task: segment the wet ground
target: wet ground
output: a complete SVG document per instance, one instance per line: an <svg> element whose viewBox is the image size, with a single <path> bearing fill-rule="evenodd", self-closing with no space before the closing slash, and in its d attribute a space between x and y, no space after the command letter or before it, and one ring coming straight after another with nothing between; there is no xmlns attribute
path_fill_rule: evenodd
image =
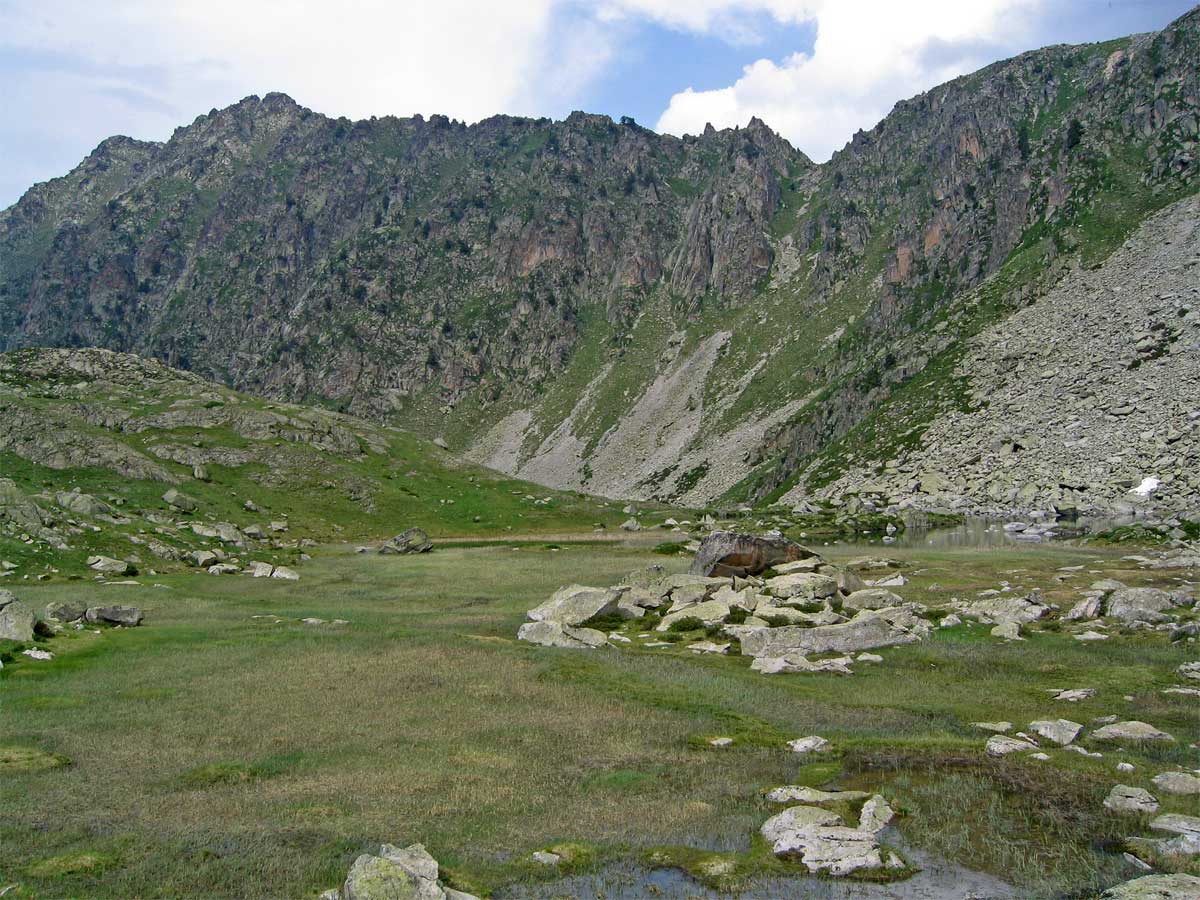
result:
<svg viewBox="0 0 1200 900"><path fill-rule="evenodd" d="M907 846L893 828L883 835L885 842L900 849L909 860L920 867L920 871L907 880L890 884L876 884L802 876L764 879L736 895L718 892L705 887L680 871L665 869L650 870L637 866L610 866L594 874L566 878L538 885L523 885L498 893L495 897L527 900L558 900L562 898L587 898L591 900L728 900L732 895L744 900L1016 900L1021 896L1018 891L996 878L937 860Z"/></svg>

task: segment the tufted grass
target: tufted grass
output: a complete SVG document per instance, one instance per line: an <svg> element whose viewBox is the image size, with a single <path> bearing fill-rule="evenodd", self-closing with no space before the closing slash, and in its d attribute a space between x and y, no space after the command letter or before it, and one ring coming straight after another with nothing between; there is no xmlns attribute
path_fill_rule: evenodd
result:
<svg viewBox="0 0 1200 900"><path fill-rule="evenodd" d="M863 785L895 798L908 814L899 829L906 842L957 862L1011 878L1028 897L1056 896L1076 885L1103 886L1128 876L1112 843L1117 831L1099 803L1112 783L1150 786L1150 776L1175 764L1194 765L1200 713L1188 698L1159 694L1194 651L1152 635L1129 635L1096 644L1076 643L1068 633L1031 633L1025 642L1004 645L979 626L939 630L929 643L882 650L884 664L858 664L855 675L761 676L742 658L695 656L681 646L570 652L527 646L513 639L524 612L565 582L613 583L630 570L656 562L678 572L688 563L630 547L561 542L553 552L541 542L442 547L418 558L384 557L327 549L305 567L301 582L180 575L152 578L166 588L54 583L16 588L35 605L103 591L107 602L134 603L148 610L143 628L72 632L41 643L57 654L50 663L14 658L0 674L6 750L72 760L67 768L0 770L0 881L21 883L24 896L305 897L339 883L354 856L382 842L423 842L459 884L484 892L546 880L554 874L527 861L532 850L573 846L576 869L645 858L652 848L675 848L661 860L732 887L757 874L795 874L795 868L763 859L752 838L771 810L761 793L778 784ZM897 551L911 580L899 593L932 602L995 585L1000 578L1045 586L1061 602L1092 579L1111 576L1141 584L1149 578L1106 549L1025 548L1006 552ZM1007 719L1022 729L1032 719L1063 716L1082 722L1110 713L1151 722L1180 738L1175 745L1101 749L1103 760L1052 749L1050 762L986 761L973 721ZM836 752L818 759L794 759L782 744L810 733L831 738ZM1046 687L1097 687L1097 697L1077 705L1051 701ZM1100 572L1055 585L1056 567L1082 562ZM705 863L720 858L739 860L733 880ZM345 626L299 624L305 616L349 620ZM1188 801L1161 795L1165 810L1189 812ZM1117 777L1116 760L1133 761L1137 771ZM730 748L712 748L707 738L732 736Z"/></svg>

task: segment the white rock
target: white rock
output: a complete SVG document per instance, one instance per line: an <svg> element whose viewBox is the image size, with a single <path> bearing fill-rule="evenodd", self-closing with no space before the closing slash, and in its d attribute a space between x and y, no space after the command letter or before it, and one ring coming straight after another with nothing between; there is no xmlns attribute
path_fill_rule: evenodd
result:
<svg viewBox="0 0 1200 900"><path fill-rule="evenodd" d="M877 794L866 801L861 809L859 827L861 831L878 832L884 829L895 817L894 811L883 797Z"/></svg>
<svg viewBox="0 0 1200 900"><path fill-rule="evenodd" d="M1120 784L1113 787L1103 803L1105 807L1113 811L1139 814L1156 812L1159 806L1157 799L1144 789Z"/></svg>
<svg viewBox="0 0 1200 900"><path fill-rule="evenodd" d="M1038 749L1036 745L1028 741L1000 735L996 735L988 739L985 749L988 756L999 757L1016 752L1034 751Z"/></svg>
<svg viewBox="0 0 1200 900"><path fill-rule="evenodd" d="M1170 742L1175 740L1171 735L1143 722L1137 721L1122 721L1104 726L1092 733L1091 737L1095 740L1108 741L1157 741Z"/></svg>
<svg viewBox="0 0 1200 900"><path fill-rule="evenodd" d="M1195 795L1200 794L1200 777L1186 772L1171 771L1162 773L1154 777L1152 781L1159 789L1168 793L1180 795Z"/></svg>
<svg viewBox="0 0 1200 900"><path fill-rule="evenodd" d="M1029 730L1038 735L1064 746L1073 742L1083 728L1081 724L1064 719L1055 720L1040 720L1030 723Z"/></svg>
<svg viewBox="0 0 1200 900"><path fill-rule="evenodd" d="M830 747L830 742L826 739L819 736L814 735L791 740L787 742L787 746L795 753L801 754L827 752Z"/></svg>

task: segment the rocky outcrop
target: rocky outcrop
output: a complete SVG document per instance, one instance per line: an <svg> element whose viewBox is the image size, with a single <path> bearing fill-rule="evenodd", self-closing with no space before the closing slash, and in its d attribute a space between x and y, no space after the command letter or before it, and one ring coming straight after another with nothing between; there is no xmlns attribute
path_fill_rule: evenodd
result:
<svg viewBox="0 0 1200 900"><path fill-rule="evenodd" d="M691 635L684 645L696 653L729 653L736 639L741 654L755 658L750 668L761 673L828 672L851 675L854 659L847 656L809 660L810 655L838 654L919 641L931 631L931 625L917 614L924 609L888 591L862 589L860 580L800 545L774 537L718 532L701 544L690 574L654 578L630 577L626 583L607 588L568 585L526 614L530 620L519 628L518 639L536 644L577 649L633 644L636 639L620 629L622 621L647 648L671 646L683 635ZM719 633L728 639L722 644L708 638ZM698 573L723 571L744 574L707 575ZM753 568L763 576L745 574ZM599 628L616 629L607 634Z"/></svg>

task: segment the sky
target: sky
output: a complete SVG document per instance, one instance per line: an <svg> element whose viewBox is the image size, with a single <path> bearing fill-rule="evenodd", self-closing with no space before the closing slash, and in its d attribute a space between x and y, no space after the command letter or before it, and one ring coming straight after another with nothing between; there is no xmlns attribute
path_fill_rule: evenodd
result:
<svg viewBox="0 0 1200 900"><path fill-rule="evenodd" d="M197 116L255 94L281 91L320 113L353 118L439 113L471 123L496 113L562 118L574 109L634 118L642 125L673 134L699 133L709 121L716 127L740 126L756 115L818 162L826 159L858 130L873 127L898 101L1001 58L1049 44L1089 42L1163 27L1192 6L1186 0L540 0L0 0L0 209L12 204L34 183L66 173L110 134L160 141Z"/></svg>

